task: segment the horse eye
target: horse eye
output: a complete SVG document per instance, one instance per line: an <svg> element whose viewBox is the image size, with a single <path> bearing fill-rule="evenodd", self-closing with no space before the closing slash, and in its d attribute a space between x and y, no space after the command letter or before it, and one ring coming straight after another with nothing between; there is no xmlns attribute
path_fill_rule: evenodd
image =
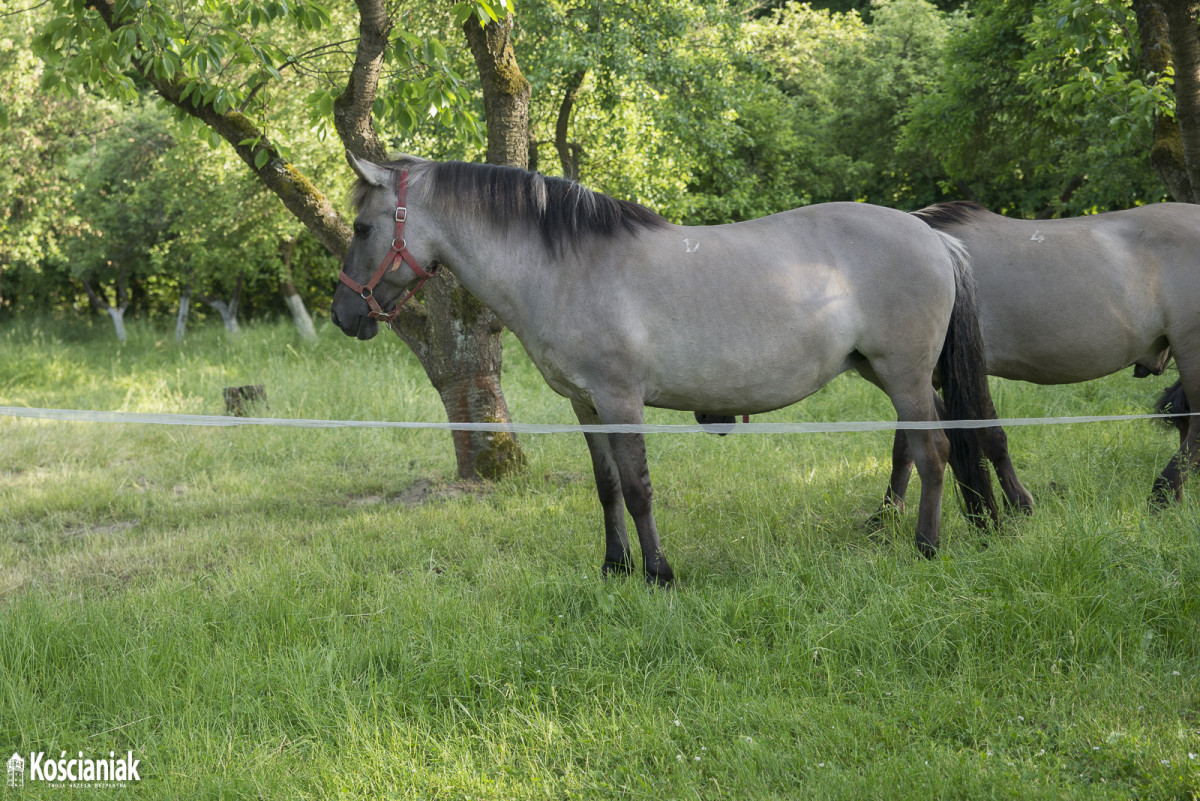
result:
<svg viewBox="0 0 1200 801"><path fill-rule="evenodd" d="M369 238L371 229L369 225L362 223L355 223L353 228L355 235L359 238L364 239Z"/></svg>

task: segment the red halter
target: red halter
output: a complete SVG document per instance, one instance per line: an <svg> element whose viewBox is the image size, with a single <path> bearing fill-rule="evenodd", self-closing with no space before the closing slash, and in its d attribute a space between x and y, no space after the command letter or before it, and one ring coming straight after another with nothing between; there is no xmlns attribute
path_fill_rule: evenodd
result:
<svg viewBox="0 0 1200 801"><path fill-rule="evenodd" d="M428 271L419 266L414 256L407 250L404 234L404 227L406 219L407 170L400 170L398 178L398 196L395 217L395 231L391 247L378 267L366 284L360 284L350 277L343 269L339 273L339 280L358 293L368 304L370 308L369 317L383 322L390 327L402 306L416 294L426 281L434 276L436 268ZM407 292L390 312L384 312L372 293L384 275L399 269L402 263L406 263L419 279L415 286Z"/></svg>

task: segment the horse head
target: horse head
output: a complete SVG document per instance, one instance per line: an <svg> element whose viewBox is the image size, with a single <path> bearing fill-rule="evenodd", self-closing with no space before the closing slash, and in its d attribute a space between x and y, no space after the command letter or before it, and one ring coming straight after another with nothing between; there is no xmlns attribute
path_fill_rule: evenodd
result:
<svg viewBox="0 0 1200 801"><path fill-rule="evenodd" d="M426 269L422 264L432 264L432 250L425 236L406 236L408 180L409 168L421 162L406 159L383 166L360 158L347 151L347 158L359 179L355 191L356 218L353 227L353 236L347 250L331 306L331 318L346 334L366 341L376 335L380 319L390 325L403 303L410 299L422 283L433 275L433 269Z"/></svg>

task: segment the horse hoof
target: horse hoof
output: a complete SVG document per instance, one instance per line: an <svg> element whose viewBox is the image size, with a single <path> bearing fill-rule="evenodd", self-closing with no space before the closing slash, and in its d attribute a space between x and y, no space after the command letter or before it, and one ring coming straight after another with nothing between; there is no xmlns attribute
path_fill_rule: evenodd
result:
<svg viewBox="0 0 1200 801"><path fill-rule="evenodd" d="M663 588L670 588L674 579L673 571L667 562L661 556L649 564L645 564L645 581L652 589Z"/></svg>
<svg viewBox="0 0 1200 801"><path fill-rule="evenodd" d="M865 527L871 531L878 531L886 528L893 524L899 520L903 512L902 508L896 506L891 504L885 504L865 520Z"/></svg>
<svg viewBox="0 0 1200 801"><path fill-rule="evenodd" d="M936 557L938 550L938 546L925 540L917 538L916 546L918 551L922 557L931 560Z"/></svg>
<svg viewBox="0 0 1200 801"><path fill-rule="evenodd" d="M1025 492L1018 495L1015 501L1011 501L1006 497L1006 509L1010 512L1019 512L1027 516L1032 516L1035 506L1031 493Z"/></svg>
<svg viewBox="0 0 1200 801"><path fill-rule="evenodd" d="M674 576L669 570L664 574L646 574L646 582L652 591L660 589L668 590L673 588Z"/></svg>
<svg viewBox="0 0 1200 801"><path fill-rule="evenodd" d="M1154 483L1148 502L1151 510L1155 512L1164 510L1173 503L1182 501L1182 487L1173 487L1169 481L1159 477Z"/></svg>
<svg viewBox="0 0 1200 801"><path fill-rule="evenodd" d="M606 580L612 576L626 576L631 575L633 571L632 564L628 562L607 561L606 559L602 567L602 578Z"/></svg>

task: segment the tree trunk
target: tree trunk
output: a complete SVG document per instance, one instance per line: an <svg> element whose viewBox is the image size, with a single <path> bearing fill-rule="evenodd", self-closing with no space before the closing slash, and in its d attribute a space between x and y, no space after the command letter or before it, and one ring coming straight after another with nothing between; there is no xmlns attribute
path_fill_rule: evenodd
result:
<svg viewBox="0 0 1200 801"><path fill-rule="evenodd" d="M579 180L579 164L581 156L581 147L576 143L570 142L568 138L570 117L580 88L586 75L586 70L579 70L569 78L564 93L556 123L555 145L558 152L564 178L571 180Z"/></svg>
<svg viewBox="0 0 1200 801"><path fill-rule="evenodd" d="M189 312L193 285L189 282L182 292L180 297L175 334L175 339L176 343L181 343L184 339L187 319Z"/></svg>
<svg viewBox="0 0 1200 801"><path fill-rule="evenodd" d="M283 274L281 278L281 289L285 303L300 334L306 341L313 342L317 339L313 323L304 303L294 284L291 266L296 241L293 237L284 239L281 246L281 256L283 264Z"/></svg>
<svg viewBox="0 0 1200 801"><path fill-rule="evenodd" d="M127 342L127 333L123 317L127 307L125 306L113 307L111 306L106 310L112 321L117 339L121 343Z"/></svg>
<svg viewBox="0 0 1200 801"><path fill-rule="evenodd" d="M127 271L123 268L118 268L118 276L116 290L116 303L111 305L104 296L85 279L80 279L85 291L94 308L101 310L108 314L113 324L118 341L124 344L127 340L127 333L123 317L129 305L127 286Z"/></svg>
<svg viewBox="0 0 1200 801"><path fill-rule="evenodd" d="M1198 200L1197 191L1200 187L1200 26L1200 0L1169 0L1161 5L1166 18L1175 76L1176 120L1178 124L1179 143L1187 176L1191 187L1191 201Z"/></svg>
<svg viewBox="0 0 1200 801"><path fill-rule="evenodd" d="M413 343L403 326L396 330L418 356L446 408L449 419L506 422L511 421L500 383L502 356L501 334L503 325L489 309L468 293L449 271L443 270L438 279L426 285L425 306L428 312L424 328L426 343ZM531 88L518 67L511 42L512 17L482 26L474 15L464 23L464 33L475 58L483 89L488 142L487 162L524 168L529 154L529 111ZM453 433L460 476L494 478L522 469L525 457L514 434L458 431Z"/></svg>
<svg viewBox="0 0 1200 801"><path fill-rule="evenodd" d="M507 422L511 420L500 386L501 326L491 312L466 292L448 271L442 269L436 278L427 283L420 303L407 304L393 323L393 330L417 357L441 397L449 422ZM360 14L359 40L347 88L334 103L334 123L344 145L354 153L378 162L386 159L386 150L373 126L372 111L391 24L382 0L355 0ZM458 474L461 478L497 478L521 468L525 460L514 435L453 432ZM528 99L521 134L523 144L528 138ZM489 136L493 124L488 117Z"/></svg>
<svg viewBox="0 0 1200 801"><path fill-rule="evenodd" d="M209 296L204 298L205 303L219 312L221 316L226 330L232 334L241 333L237 318L237 314L244 280L242 276L238 276L233 292L227 302L223 299Z"/></svg>
<svg viewBox="0 0 1200 801"><path fill-rule="evenodd" d="M502 22L490 22L481 28L479 18L473 15L464 23L463 29L477 66L483 91L487 134L487 159L489 163L523 167L527 165L529 142L529 118L531 86L519 69L511 41L514 20L510 14Z"/></svg>
<svg viewBox="0 0 1200 801"><path fill-rule="evenodd" d="M1142 69L1151 84L1158 84L1172 67L1172 54L1168 22L1160 0L1132 0L1137 22L1139 55ZM1151 164L1163 180L1171 197L1178 202L1191 202L1195 199L1185 163L1177 119L1159 114L1154 121L1150 158Z"/></svg>
<svg viewBox="0 0 1200 801"><path fill-rule="evenodd" d="M317 337L312 319L300 295L291 281L286 281L281 285L285 303L302 338L309 342L315 342Z"/></svg>
<svg viewBox="0 0 1200 801"><path fill-rule="evenodd" d="M448 274L425 285L425 306L429 310L422 340L411 340L402 328L396 331L416 354L441 399L450 421L511 422L500 382L502 356L501 323L490 311L464 289L452 275ZM453 438L460 477L493 479L515 472L524 467L525 457L515 436L511 434L464 431L454 431Z"/></svg>

